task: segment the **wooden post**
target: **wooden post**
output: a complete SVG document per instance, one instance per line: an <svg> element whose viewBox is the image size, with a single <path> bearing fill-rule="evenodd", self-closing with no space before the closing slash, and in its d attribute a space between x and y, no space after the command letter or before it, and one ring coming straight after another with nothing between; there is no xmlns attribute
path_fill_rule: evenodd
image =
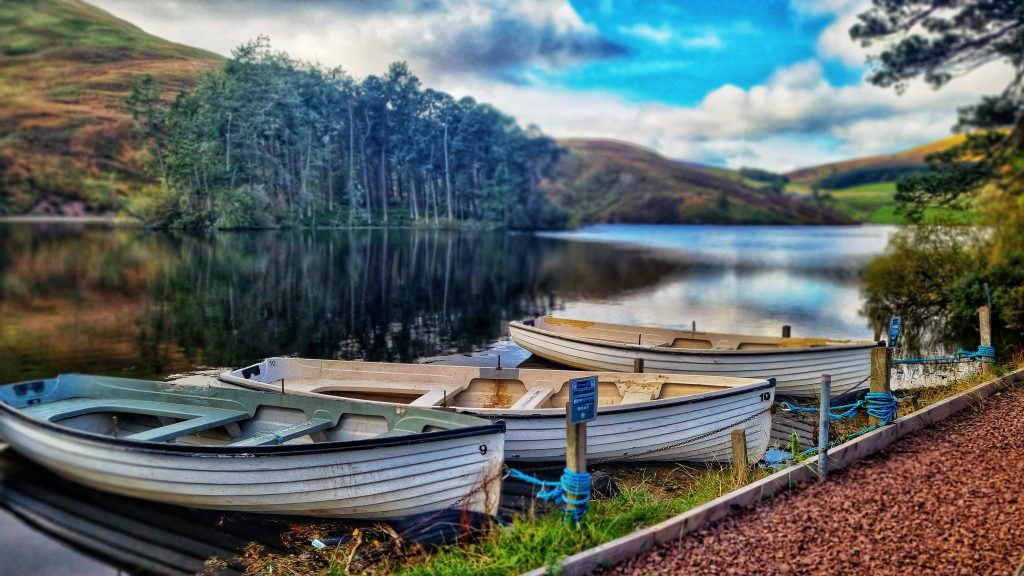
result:
<svg viewBox="0 0 1024 576"><path fill-rule="evenodd" d="M644 359L639 357L634 359L633 364L633 373L644 373Z"/></svg>
<svg viewBox="0 0 1024 576"><path fill-rule="evenodd" d="M587 440L587 426L586 422L575 424L570 423L570 412L571 408L570 403L566 403L565 407L566 411L566 436L567 440L566 451L566 467L570 472L580 473L586 471ZM567 512L572 513L574 506L571 504L567 504Z"/></svg>
<svg viewBox="0 0 1024 576"><path fill-rule="evenodd" d="M783 325L782 328L782 337L785 338L790 338L791 336L791 326L789 325Z"/></svg>
<svg viewBox="0 0 1024 576"><path fill-rule="evenodd" d="M831 375L822 373L821 380L819 415L818 442L818 471L819 479L825 479L828 473L828 459L830 428L831 388Z"/></svg>
<svg viewBox="0 0 1024 576"><path fill-rule="evenodd" d="M892 349L885 346L878 346L871 349L871 357L870 380L869 391L874 392L891 393L890 378L890 370ZM874 417L869 417L869 425L874 426L880 424L882 420Z"/></svg>
<svg viewBox="0 0 1024 576"><path fill-rule="evenodd" d="M978 307L979 320L980 346L992 346L991 329L991 311L988 305ZM991 373L991 364L987 362L982 362L982 373L987 375Z"/></svg>
<svg viewBox="0 0 1024 576"><path fill-rule="evenodd" d="M748 482L749 476L749 465L747 449L746 434L745 429L734 429L731 433L733 474L736 485L744 485Z"/></svg>

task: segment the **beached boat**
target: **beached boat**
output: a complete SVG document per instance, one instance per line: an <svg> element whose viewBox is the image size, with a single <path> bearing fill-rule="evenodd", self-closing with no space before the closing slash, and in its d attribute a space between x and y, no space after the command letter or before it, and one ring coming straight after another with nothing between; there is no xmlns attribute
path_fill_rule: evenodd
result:
<svg viewBox="0 0 1024 576"><path fill-rule="evenodd" d="M736 427L746 430L749 456L756 461L767 447L771 424L769 410L774 397L774 383L767 380L660 374L587 373L574 371L468 367L439 365L379 363L271 357L263 362L220 375L223 381L252 388L324 396L341 397L393 406L441 407L506 423L505 458L511 461L544 462L565 459L565 408L571 379L594 375L598 376L598 418L587 426L588 459L592 462L625 459L664 461L728 461L731 457L730 433Z"/></svg>
<svg viewBox="0 0 1024 576"><path fill-rule="evenodd" d="M375 519L400 518L461 507L471 512L495 514L499 500L504 424L442 411L238 390L73 374L45 380L0 386L0 430L15 451L80 484L128 496L191 507L280 514Z"/></svg>
<svg viewBox="0 0 1024 576"><path fill-rule="evenodd" d="M537 356L559 364L585 370L634 371L635 360L642 359L644 372L695 374L776 379L778 396L815 397L820 389L820 380L823 373L832 374L832 394L838 396L867 387L870 368L870 350L879 343L868 341L850 341L819 338L784 338L657 328L594 322L546 316L531 320L509 323L510 336L515 343Z"/></svg>

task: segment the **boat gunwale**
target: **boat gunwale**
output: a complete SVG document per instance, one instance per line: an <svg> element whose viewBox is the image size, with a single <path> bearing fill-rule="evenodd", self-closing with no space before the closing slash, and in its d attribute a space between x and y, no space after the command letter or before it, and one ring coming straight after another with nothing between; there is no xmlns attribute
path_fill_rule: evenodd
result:
<svg viewBox="0 0 1024 576"><path fill-rule="evenodd" d="M645 402L598 406L597 415L619 414L678 406L720 399L767 389L776 389L777 383L775 378L760 379L752 378L741 378L753 381L748 384L672 398L650 400ZM476 416L498 422L505 420L535 418L565 418L565 408L540 408L520 410L513 410L509 408L492 408L448 406L431 408ZM231 374L252 366L247 367L225 372L218 376L219 380L248 388L263 391L262 387L253 387L248 383L253 382L262 386L267 384ZM314 397L333 397L328 393L290 390L292 394ZM353 401L391 406L406 406L400 403L375 400L349 400ZM298 358L274 357L263 360L265 363L268 359L301 361L314 359ZM742 379L738 377L725 377L732 379ZM586 377L583 373L578 377Z"/></svg>
<svg viewBox="0 0 1024 576"><path fill-rule="evenodd" d="M255 446L229 446L195 445L124 439L72 428L31 416L0 400L0 415L7 413L35 427L73 437L102 444L109 444L126 451L161 454L172 453L189 457L265 457L302 455L408 446L476 436L488 436L507 432L505 423L500 420L491 420L486 424L429 432L411 433L399 436L306 444L286 444ZM267 393L251 389L247 392Z"/></svg>
<svg viewBox="0 0 1024 576"><path fill-rule="evenodd" d="M626 343L618 343L609 341L566 334L553 330L528 325L521 321L510 321L508 325L511 332L513 328L555 338L608 348L658 354L713 356L765 355L811 353L864 349L885 346L884 342L880 341L876 342L868 341L860 343L793 348L779 348L739 350L694 349L648 346Z"/></svg>

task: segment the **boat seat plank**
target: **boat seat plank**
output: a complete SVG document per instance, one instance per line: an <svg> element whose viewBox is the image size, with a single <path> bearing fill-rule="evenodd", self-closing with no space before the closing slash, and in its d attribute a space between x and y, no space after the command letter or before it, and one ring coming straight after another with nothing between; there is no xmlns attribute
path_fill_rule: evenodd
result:
<svg viewBox="0 0 1024 576"><path fill-rule="evenodd" d="M125 439L139 441L161 442L171 440L177 437L229 424L250 418L250 415L246 412L234 410L214 409L215 413L151 429L124 437Z"/></svg>
<svg viewBox="0 0 1024 576"><path fill-rule="evenodd" d="M538 408L541 404L549 399L554 393L554 389L549 387L535 387L527 390L525 394L518 399L510 408L513 410L525 410Z"/></svg>
<svg viewBox="0 0 1024 576"><path fill-rule="evenodd" d="M453 399L455 391L451 390L441 389L439 390L432 390L412 401L409 405L411 406L430 407L439 406L447 399Z"/></svg>
<svg viewBox="0 0 1024 576"><path fill-rule="evenodd" d="M328 428L333 425L333 420L322 418L313 418L309 420L277 431L261 433L249 438L235 442L229 445L247 447L280 444L298 437L309 435Z"/></svg>

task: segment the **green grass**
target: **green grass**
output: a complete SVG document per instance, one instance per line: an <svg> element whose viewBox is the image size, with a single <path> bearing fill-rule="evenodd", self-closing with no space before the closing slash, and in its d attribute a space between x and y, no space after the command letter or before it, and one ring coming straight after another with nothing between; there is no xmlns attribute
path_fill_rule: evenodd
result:
<svg viewBox="0 0 1024 576"><path fill-rule="evenodd" d="M838 190L822 190L821 194L831 196L825 200L824 204L860 222L875 224L907 224L907 219L896 211L897 203L895 199L896 187L895 182L879 182ZM925 222L940 222L952 224L973 224L978 216L972 211L964 212L949 208L932 208L925 211ZM792 193L797 191L791 184L787 192Z"/></svg>
<svg viewBox="0 0 1024 576"><path fill-rule="evenodd" d="M496 527L479 541L463 547L451 547L438 552L418 563L396 571L396 575L407 576L451 575L456 576L499 575L522 572L546 565L555 574L563 558L612 540L691 509L734 489L735 485L729 468L708 470L696 476L691 483L680 491L674 483L658 486L645 482L625 488L614 499L593 501L585 521L575 528L563 524L558 514L550 514L533 519L527 518L515 520L510 527Z"/></svg>

